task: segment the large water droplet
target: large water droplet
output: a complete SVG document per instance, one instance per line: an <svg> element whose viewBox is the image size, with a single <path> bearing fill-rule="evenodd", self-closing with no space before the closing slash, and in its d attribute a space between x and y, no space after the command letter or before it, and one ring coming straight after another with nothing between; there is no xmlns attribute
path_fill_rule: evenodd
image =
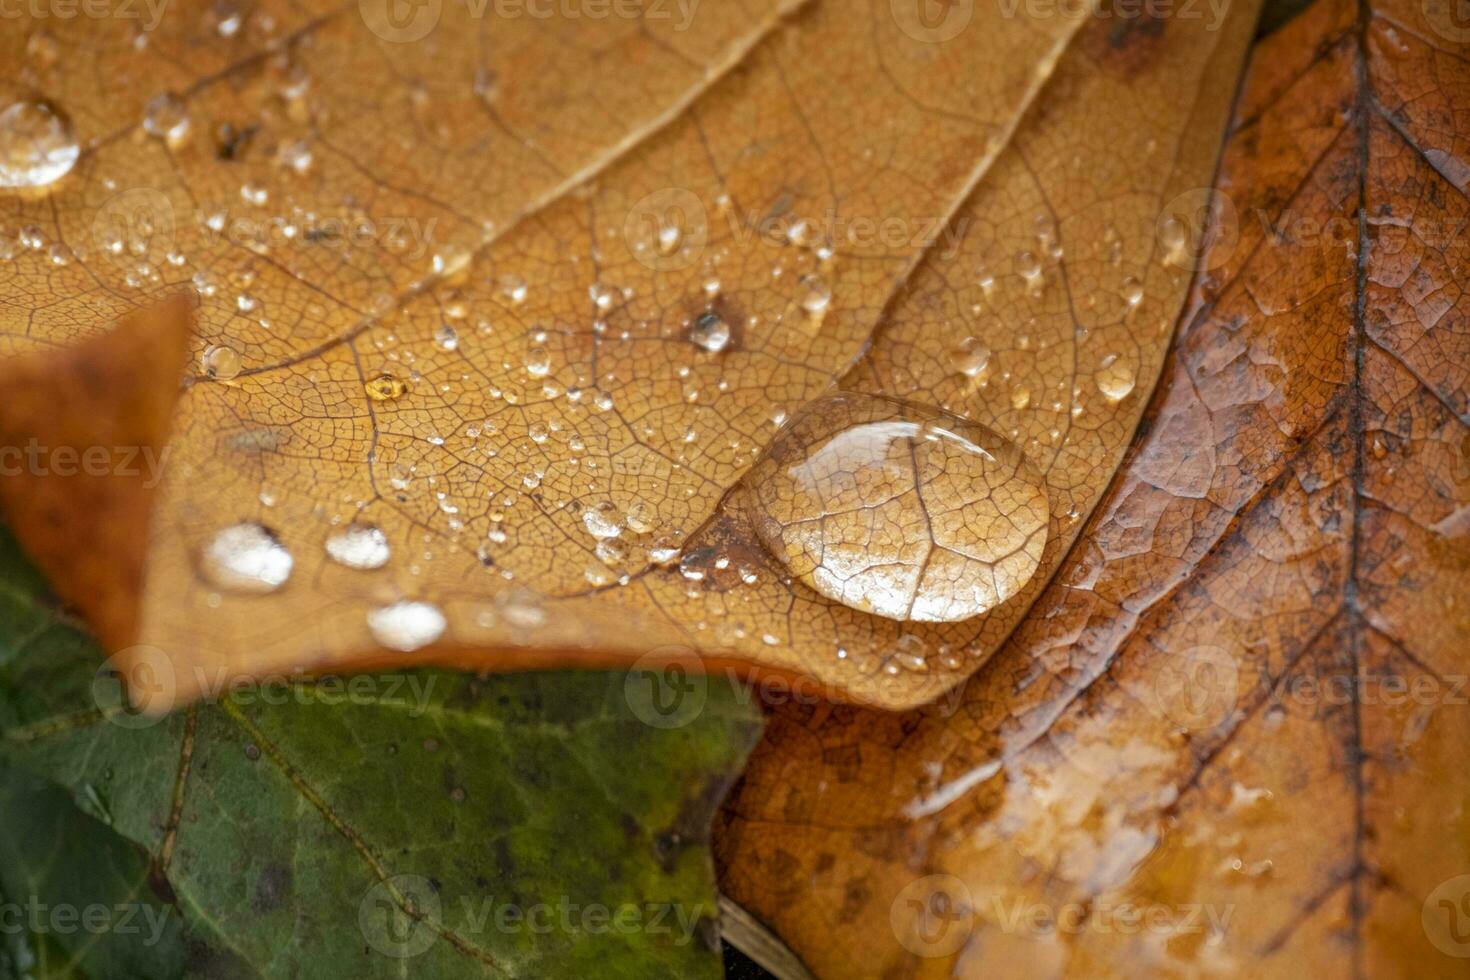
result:
<svg viewBox="0 0 1470 980"><path fill-rule="evenodd" d="M331 534L325 544L327 554L336 563L352 569L369 570L381 568L389 561L390 547L386 536L380 528L372 525L354 523Z"/></svg>
<svg viewBox="0 0 1470 980"><path fill-rule="evenodd" d="M53 184L71 171L80 154L80 148L68 121L44 102L17 102L0 113L0 188L41 188Z"/></svg>
<svg viewBox="0 0 1470 980"><path fill-rule="evenodd" d="M199 553L199 567L205 578L216 587L226 591L247 594L266 594L279 588L289 579L294 563L293 557L271 530L256 522L243 522L225 528L216 533Z"/></svg>
<svg viewBox="0 0 1470 980"><path fill-rule="evenodd" d="M238 352L228 346L220 345L214 345L207 348L203 355L203 365L208 376L216 379L227 380L233 378L238 375L241 369L241 362Z"/></svg>
<svg viewBox="0 0 1470 980"><path fill-rule="evenodd" d="M365 391L371 400L381 402L390 401L402 397L408 390L407 382L389 373L384 373L375 376L365 382Z"/></svg>
<svg viewBox="0 0 1470 980"><path fill-rule="evenodd" d="M809 405L785 428L747 480L750 518L764 544L796 577L822 595L854 608L894 619L938 622L963 620L983 613L1019 592L1036 573L1049 532L1049 507L1044 479L1016 445L983 426L941 412L877 396L845 393L822 397Z"/></svg>
<svg viewBox="0 0 1470 980"><path fill-rule="evenodd" d="M446 627L446 620L442 612L430 603L418 601L401 601L391 605L373 610L367 616L368 626L375 640L390 649L406 652L414 651L434 642L442 635Z"/></svg>

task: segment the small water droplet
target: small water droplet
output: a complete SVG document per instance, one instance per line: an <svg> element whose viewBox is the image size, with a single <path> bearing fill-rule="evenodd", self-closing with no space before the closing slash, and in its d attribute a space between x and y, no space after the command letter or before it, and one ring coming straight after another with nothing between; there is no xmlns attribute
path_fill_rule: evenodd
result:
<svg viewBox="0 0 1470 980"><path fill-rule="evenodd" d="M690 340L696 345L712 353L719 353L727 347L731 338L731 333L728 323L717 313L709 311L700 315L691 326L689 334Z"/></svg>
<svg viewBox="0 0 1470 980"><path fill-rule="evenodd" d="M612 310L615 306L619 297L618 291L604 283L596 283L589 287L589 295L599 313L606 313Z"/></svg>
<svg viewBox="0 0 1470 980"><path fill-rule="evenodd" d="M655 238L657 249L661 255L668 256L677 252L683 240L683 230L677 223L669 222L659 227Z"/></svg>
<svg viewBox="0 0 1470 980"><path fill-rule="evenodd" d="M164 141L171 147L177 147L185 141L190 129L190 118L184 102L173 92L165 92L153 97L145 106L143 126L146 133Z"/></svg>
<svg viewBox="0 0 1470 980"><path fill-rule="evenodd" d="M368 627L375 640L387 648L404 652L412 652L432 643L441 637L447 625L444 615L435 605L420 601L401 601L372 611L367 614Z"/></svg>
<svg viewBox="0 0 1470 980"><path fill-rule="evenodd" d="M1045 286L1045 279L1041 264L1034 253L1027 251L1021 251L1016 258L1016 267L1018 272L1024 280L1028 294L1034 296L1039 296Z"/></svg>
<svg viewBox="0 0 1470 980"><path fill-rule="evenodd" d="M51 186L71 171L80 155L80 148L69 121L46 103L26 101L13 104L0 113L0 187L34 189Z"/></svg>
<svg viewBox="0 0 1470 980"><path fill-rule="evenodd" d="M524 279L513 275L503 276L499 281L499 287L502 294L512 306L519 306L526 300L528 293L528 285Z"/></svg>
<svg viewBox="0 0 1470 980"><path fill-rule="evenodd" d="M763 543L799 580L822 595L853 608L894 619L938 622L964 620L983 613L1017 593L1037 572L1049 531L1049 504L1044 479L1015 444L987 428L952 415L876 396L847 393L825 396L806 406L779 435L746 480L748 512Z"/></svg>
<svg viewBox="0 0 1470 980"><path fill-rule="evenodd" d="M408 390L408 382L390 373L381 373L366 381L364 386L368 397L374 401L383 402L394 400L403 396Z"/></svg>
<svg viewBox="0 0 1470 980"><path fill-rule="evenodd" d="M1142 301L1144 297L1144 289L1142 283L1135 278L1130 277L1123 282L1122 296L1130 307L1137 307Z"/></svg>
<svg viewBox="0 0 1470 980"><path fill-rule="evenodd" d="M451 324L443 323L436 328L434 335L434 344L440 349L446 351L455 351L459 344L459 337L455 328Z"/></svg>
<svg viewBox="0 0 1470 980"><path fill-rule="evenodd" d="M266 594L279 588L289 579L294 563L293 558L273 531L256 522L241 522L218 531L203 548L199 556L199 567L205 578L220 590L244 594Z"/></svg>
<svg viewBox="0 0 1470 980"><path fill-rule="evenodd" d="M583 522L588 532L596 538L603 539L615 537L621 533L622 527L622 519L615 506L609 503L605 503L598 506L587 508L583 513Z"/></svg>
<svg viewBox="0 0 1470 980"><path fill-rule="evenodd" d="M1025 385L1016 385L1011 392L1010 402L1013 409L1019 411L1024 410L1030 405L1032 396L1029 388Z"/></svg>
<svg viewBox="0 0 1470 980"><path fill-rule="evenodd" d="M800 283L802 288L801 305L804 310L813 317L820 317L826 313L830 304L832 297L831 289L824 277L814 273L801 276Z"/></svg>
<svg viewBox="0 0 1470 980"><path fill-rule="evenodd" d="M233 0L216 0L212 14L214 18L216 30L219 36L227 38L235 36L239 31L243 21L242 13Z"/></svg>
<svg viewBox="0 0 1470 980"><path fill-rule="evenodd" d="M547 376L550 372L551 365L549 352L544 348L539 346L530 348L527 353L525 364L526 371L532 378L542 378Z"/></svg>
<svg viewBox="0 0 1470 980"><path fill-rule="evenodd" d="M277 164L298 174L305 174L310 170L314 160L314 155L309 143L304 140L296 140L282 145L277 153Z"/></svg>
<svg viewBox="0 0 1470 980"><path fill-rule="evenodd" d="M968 337L951 352L951 362L955 371L971 378L978 378L986 374L992 352L973 337Z"/></svg>
<svg viewBox="0 0 1470 980"><path fill-rule="evenodd" d="M353 523L332 533L326 540L325 549L328 555L334 562L351 569L368 570L381 568L389 561L391 551L387 538L383 531L374 525Z"/></svg>

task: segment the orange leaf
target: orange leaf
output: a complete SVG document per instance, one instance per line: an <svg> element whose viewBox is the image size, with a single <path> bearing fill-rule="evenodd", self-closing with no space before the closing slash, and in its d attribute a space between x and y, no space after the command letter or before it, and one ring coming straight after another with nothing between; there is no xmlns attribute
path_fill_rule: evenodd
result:
<svg viewBox="0 0 1470 980"><path fill-rule="evenodd" d="M920 705L971 674L1021 621L1106 484L1157 376L1191 270L1219 132L1255 7L1249 0L1216 20L1101 17L1073 43L1083 12L997 1L920 18L903 5L710 4L685 24L639 17L483 18L484 6L443 5L434 24L382 22L374 9L229 8L165 18L149 33L97 19L30 25L5 40L26 71L11 136L35 167L8 182L38 184L1 198L24 246L9 260L7 340L22 349L84 337L159 294L191 285L200 295L193 372L179 399L132 617L78 582L52 543L17 530L120 653L122 667L172 664L175 684L134 695L158 710L252 675L413 660L500 668L625 662L641 655L818 682L830 696L898 707ZM821 441L830 474L861 466L833 521L817 496L750 493L751 467L793 457L797 438ZM174 367L162 356L131 372L140 389L172 385ZM921 401L915 410L860 394Z"/></svg>
<svg viewBox="0 0 1470 980"><path fill-rule="evenodd" d="M1461 754L1469 733L1464 666L1470 623L1463 597L1470 566L1470 409L1466 394L1466 183L1466 41L1434 4L1319 2L1255 48L1218 182L1226 194L1181 335L1128 457L1077 543L1017 632L951 702L900 715L820 705L781 708L724 818L720 846L728 890L823 976L1461 976L1470 950L1464 930L1470 863Z"/></svg>

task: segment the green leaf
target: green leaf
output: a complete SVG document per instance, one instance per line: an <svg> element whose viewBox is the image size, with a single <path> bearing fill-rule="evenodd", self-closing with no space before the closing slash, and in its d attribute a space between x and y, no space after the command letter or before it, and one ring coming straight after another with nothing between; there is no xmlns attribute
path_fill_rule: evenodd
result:
<svg viewBox="0 0 1470 980"><path fill-rule="evenodd" d="M146 855L84 811L58 786L0 764L0 865L0 980L20 977L164 980L182 975L183 947L176 911L153 893Z"/></svg>
<svg viewBox="0 0 1470 980"><path fill-rule="evenodd" d="M430 670L285 683L248 690L157 720L118 710L116 686L90 641L49 607L7 535L0 542L0 759L55 781L83 808L144 851L167 882L186 931L188 976L344 977L717 977L716 894L707 846L709 819L759 733L759 710L726 684L699 688L703 704L666 727L638 694L643 678L609 673L539 673L482 677Z"/></svg>

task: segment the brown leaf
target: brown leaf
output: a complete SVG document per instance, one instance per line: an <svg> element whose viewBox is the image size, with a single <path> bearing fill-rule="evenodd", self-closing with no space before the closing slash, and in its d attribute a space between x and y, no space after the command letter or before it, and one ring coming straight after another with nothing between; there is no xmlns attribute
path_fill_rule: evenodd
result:
<svg viewBox="0 0 1470 980"><path fill-rule="evenodd" d="M1440 6L1398 0L1369 6L1322 0L1255 48L1218 181L1225 192L1193 305L1131 451L1084 532L1023 624L953 701L897 716L847 707L796 705L779 709L721 828L727 892L775 929L820 976L1463 976L1470 861L1461 755L1470 731L1463 663L1470 625L1463 594L1470 568L1470 435L1467 429L1466 237L1467 40Z"/></svg>
<svg viewBox="0 0 1470 980"><path fill-rule="evenodd" d="M26 65L24 107L43 136L67 118L86 150L65 178L3 199L24 246L6 267L15 304L3 332L19 349L85 336L157 294L191 284L201 294L195 374L181 396L152 524L132 664L174 663L177 686L151 696L154 709L251 674L402 659L510 667L605 663L643 654L821 680L832 695L903 707L925 702L975 669L1022 617L1093 503L1151 389L1185 285L1197 230L1159 217L1196 204L1253 9L1233 9L1225 32L1161 21L1090 28L1021 132L1015 128L1080 24L1079 17L1000 5L931 24L879 3L864 10L721 5L682 31L652 20L512 19L493 41L472 9L450 4L425 38L411 41L356 11L257 8L238 22L227 6L165 20L138 44L114 20L35 25L6 42ZM901 574L877 590L964 588L960 601L913 595L917 618L968 621L906 624L823 596L762 545L741 480L789 419L817 418L834 383L850 391L915 396L986 422L981 447L1013 443L1046 482L1045 544L1034 491L970 457L964 480L910 470L951 500L910 494L894 506L908 528L926 504L923 553L885 553L897 539L828 542L863 549ZM964 423L925 411L924 436L969 444ZM135 378L140 387L169 384L165 358ZM1014 517L1022 534L974 544ZM83 589L70 588L97 621L107 618ZM98 71L64 71L85 56Z"/></svg>

